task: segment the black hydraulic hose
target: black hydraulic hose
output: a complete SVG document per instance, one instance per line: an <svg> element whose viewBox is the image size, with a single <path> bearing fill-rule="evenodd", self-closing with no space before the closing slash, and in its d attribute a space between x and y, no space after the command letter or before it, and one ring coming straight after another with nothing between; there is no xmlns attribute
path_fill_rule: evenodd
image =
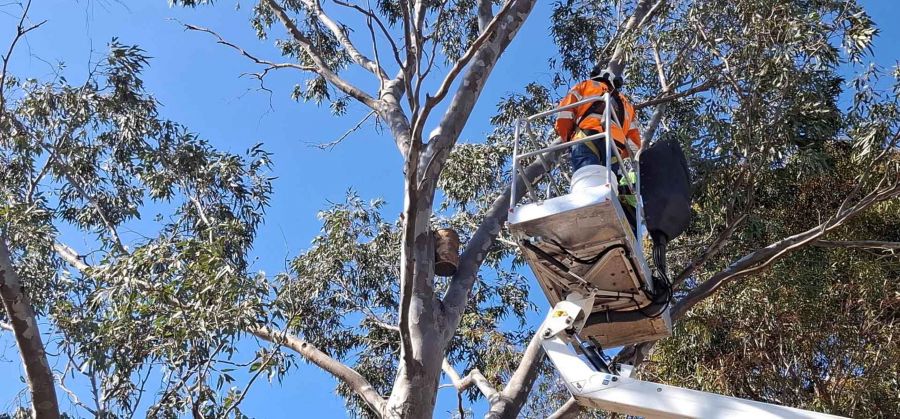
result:
<svg viewBox="0 0 900 419"><path fill-rule="evenodd" d="M553 257L547 253L543 250L531 243L529 240L525 239L526 240L521 240L522 245L533 252L546 261L552 264L556 267L564 272L568 273L570 272L570 268Z"/></svg>
<svg viewBox="0 0 900 419"><path fill-rule="evenodd" d="M597 324L638 321L660 316L668 306L671 295L670 288L668 281L665 281L666 290L656 293L651 304L633 311L609 311L593 313L588 318L584 327ZM570 268L549 254L526 239L521 241L522 245L536 254L542 259L550 263L562 271L568 273L570 272ZM610 247L601 252L601 257L614 249L621 248L628 250L624 245L618 244ZM630 257L626 257L629 263L637 273L637 269ZM564 249L561 250L568 254Z"/></svg>
<svg viewBox="0 0 900 419"><path fill-rule="evenodd" d="M585 327L594 325L624 322L630 322L644 320L661 315L669 303L669 293L659 293L656 298L652 301L650 305L644 307L640 310L628 311L613 311L597 312L590 315L586 320ZM647 312L659 313L655 315L648 315Z"/></svg>
<svg viewBox="0 0 900 419"><path fill-rule="evenodd" d="M588 259L583 259L578 257L571 253L567 250L558 242L554 240L550 241L561 251L571 258L576 262L580 264L587 265L592 265L601 259L607 254L613 250L618 248L624 249L628 254L628 249L622 244L615 244L608 247L595 256Z"/></svg>

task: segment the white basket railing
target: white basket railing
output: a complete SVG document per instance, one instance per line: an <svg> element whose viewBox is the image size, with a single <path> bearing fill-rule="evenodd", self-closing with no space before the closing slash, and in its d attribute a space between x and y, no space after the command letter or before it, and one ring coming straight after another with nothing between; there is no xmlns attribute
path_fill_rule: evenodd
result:
<svg viewBox="0 0 900 419"><path fill-rule="evenodd" d="M576 145L604 138L603 164L607 172L607 178L611 183L615 182L613 167L610 160L613 155L624 165L624 160L619 152L618 147L614 146L612 136L607 134L611 125L610 93L599 95L591 96L565 106L561 106L522 118L518 119L515 124L512 162L510 211L514 211L517 204L517 180L521 178L529 196L535 202L540 201L532 183L527 177L522 166L522 160L535 157L541 162L547 172L550 183L556 183L550 174L551 168L544 157L548 154L568 149ZM575 140L559 143L554 142L547 146L529 152L521 152L523 136L533 137L532 122L540 118L551 116L599 100L603 100L605 105L603 114L604 124L604 131ZM634 165L635 181L627 178L628 185L636 197L635 219L638 223L636 241L644 235L645 224L642 216L643 210L643 204L640 192L640 178L639 161L641 152L636 153ZM545 199L553 198L548 184ZM614 196L618 194L617 187L611 186L611 190ZM579 121L575 121L575 130Z"/></svg>

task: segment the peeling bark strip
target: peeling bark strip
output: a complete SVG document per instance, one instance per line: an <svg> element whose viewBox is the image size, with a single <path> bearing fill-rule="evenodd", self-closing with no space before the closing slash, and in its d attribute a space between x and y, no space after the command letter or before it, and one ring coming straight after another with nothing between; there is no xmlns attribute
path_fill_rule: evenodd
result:
<svg viewBox="0 0 900 419"><path fill-rule="evenodd" d="M18 277L13 268L9 249L4 240L0 240L0 296L16 340L25 370L26 380L30 389L33 414L36 419L55 419L60 417L58 404L55 389L55 381L49 366L34 311L29 298L24 292Z"/></svg>

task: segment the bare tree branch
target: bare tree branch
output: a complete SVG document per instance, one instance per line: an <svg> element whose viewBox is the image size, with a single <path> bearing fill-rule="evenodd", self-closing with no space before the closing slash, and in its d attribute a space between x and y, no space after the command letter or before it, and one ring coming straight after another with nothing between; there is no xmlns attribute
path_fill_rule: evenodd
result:
<svg viewBox="0 0 900 419"><path fill-rule="evenodd" d="M73 175L70 170L67 162L63 161L56 166L62 171L64 176L72 187L74 187L81 198L89 204L94 210L106 228L112 239L114 248L121 253L127 253L126 249L115 227L104 210L96 199L86 191L82 182Z"/></svg>
<svg viewBox="0 0 900 419"><path fill-rule="evenodd" d="M306 66L295 63L278 63L259 58L233 43L228 41L215 31L204 27L179 22L187 30L208 33L217 39L216 43L232 48L241 55L249 59L255 63L266 66L261 76L265 76L270 70L290 68L303 71L316 72L318 68L310 66Z"/></svg>
<svg viewBox="0 0 900 419"><path fill-rule="evenodd" d="M503 53L532 11L536 0L510 0L510 7L491 41L483 45L471 59L472 64L468 66L452 99L436 128L431 132L427 150L419 164L428 169L420 171L421 188L432 196L438 176L469 117L494 67Z"/></svg>
<svg viewBox="0 0 900 419"><path fill-rule="evenodd" d="M695 258L673 279L672 283L673 287L681 283L697 269L705 264L708 260L719 252L724 246L740 225L748 218L748 214L742 214L735 220L729 223L723 231L719 233L712 243L710 243L702 253Z"/></svg>
<svg viewBox="0 0 900 419"><path fill-rule="evenodd" d="M316 72L341 91L373 109L378 109L377 100L357 87L351 84L332 71L322 57L320 53L313 48L312 43L299 29L281 6L274 0L262 0L263 3L270 8L292 37L303 49L310 57L316 66Z"/></svg>
<svg viewBox="0 0 900 419"><path fill-rule="evenodd" d="M450 379L457 392L461 393L473 385L475 385L491 404L497 401L499 394L477 368L471 370L465 377L461 378L452 365L445 358L442 363L442 370Z"/></svg>
<svg viewBox="0 0 900 419"><path fill-rule="evenodd" d="M846 221L877 203L900 196L900 180L894 183L886 187L879 186L851 207L842 209L835 215L819 225L800 233L790 236L761 249L751 252L733 263L725 269L699 285L688 293L687 296L674 305L672 309L672 320L680 319L692 307L728 283L765 269L774 262L802 247L810 244L827 233L843 225Z"/></svg>
<svg viewBox="0 0 900 419"><path fill-rule="evenodd" d="M378 24L384 36L390 43L394 57L400 67L395 78L382 82L380 88L378 106L373 108L381 119L385 122L393 136L399 151L404 157L408 154L410 141L410 123L401 105L400 100L408 87L406 77L406 66L400 55L400 51L387 28L376 14L357 5L340 0L331 0L339 5L353 9L367 17L367 22L373 20Z"/></svg>
<svg viewBox="0 0 900 419"><path fill-rule="evenodd" d="M458 74L467 66L470 61L481 48L494 34L506 15L508 14L516 0L508 0L475 41L469 47L466 51L454 64L445 77L433 98L427 94L425 103L420 114L415 118L413 128L413 137L419 136L432 109L443 100Z"/></svg>
<svg viewBox="0 0 900 419"><path fill-rule="evenodd" d="M623 66L622 61L624 57L625 48L625 44L622 40L626 39L632 32L638 30L651 19L644 17L653 17L650 13L651 7L651 0L638 0L633 13L626 22L625 26L618 36L618 42L615 43L616 46L609 61L610 68L617 73L621 73ZM603 50L600 55L606 54L606 50ZM601 56L597 59L605 58Z"/></svg>
<svg viewBox="0 0 900 419"><path fill-rule="evenodd" d="M412 138L404 169L405 178L404 193L404 204L402 216L402 240L400 274L400 292L399 322L401 341L401 352L404 364L411 365L413 361L412 330L410 323L410 314L417 276L416 266L417 262L415 255L421 244L417 243L420 232L418 216L420 201L418 197L418 190L416 182L418 167L417 163L422 143ZM420 299L432 299L431 295L419 295Z"/></svg>
<svg viewBox="0 0 900 419"><path fill-rule="evenodd" d="M836 241L818 240L812 244L817 247L830 248L843 248L864 249L887 250L900 250L900 242L868 240L850 241Z"/></svg>
<svg viewBox="0 0 900 419"><path fill-rule="evenodd" d="M670 102L674 100L692 95L709 90L718 85L718 80L707 80L707 81L691 88L686 90L670 94L664 93L659 97L638 104L633 107L637 110L650 106L653 106Z"/></svg>
<svg viewBox="0 0 900 419"><path fill-rule="evenodd" d="M414 94L414 90L412 85L413 79L413 71L410 69L416 65L415 56L416 52L414 51L415 43L413 40L413 28L411 22L412 17L409 9L410 5L410 1L402 1L399 6L402 16L402 20L404 48L406 56L401 67L402 80L405 85L405 89L407 93L407 103L413 120L415 120L415 116L418 112L418 99Z"/></svg>
<svg viewBox="0 0 900 419"><path fill-rule="evenodd" d="M524 405L538 375L544 355L541 343L543 339L539 333L535 333L530 341L523 354L518 366L502 391L502 396L498 402L492 403L491 408L485 418L496 419L513 419L518 417L521 409Z"/></svg>
<svg viewBox="0 0 900 419"><path fill-rule="evenodd" d="M85 272L89 267L81 258L75 250L65 244L58 242L54 242L53 247L57 254L65 261L80 272Z"/></svg>
<svg viewBox="0 0 900 419"><path fill-rule="evenodd" d="M639 28L646 24L649 20L653 18L659 10L662 5L667 2L664 0L657 0L647 13L643 16L637 26Z"/></svg>
<svg viewBox="0 0 900 419"><path fill-rule="evenodd" d="M268 353L255 372L248 381L238 397L220 417L224 418L228 418L230 413L240 405L246 397L249 392L249 390L253 384L269 365L274 357L279 351L275 350ZM204 416L201 415L195 415L200 419ZM211 357L209 361L212 361ZM207 363L209 366L210 362Z"/></svg>
<svg viewBox="0 0 900 419"><path fill-rule="evenodd" d="M369 118L375 114L375 111L371 111L353 127L348 130L338 138L328 143L314 144L314 146L320 149L325 150L331 150L339 144L355 131L359 130L362 126Z"/></svg>
<svg viewBox="0 0 900 419"><path fill-rule="evenodd" d="M88 406L80 400L80 398L71 390L66 386L65 382L65 378L72 366L71 362L69 362L64 372L56 376L57 381L59 386L68 396L71 402L75 405L80 407L84 409L96 417L99 414L96 410Z"/></svg>
<svg viewBox="0 0 900 419"><path fill-rule="evenodd" d="M493 17L492 4L492 0L479 0L477 14L478 12L478 19L479 31L485 32L487 28Z"/></svg>
<svg viewBox="0 0 900 419"><path fill-rule="evenodd" d="M48 21L44 20L36 24L26 27L25 24L31 4L31 0L28 0L24 7L21 15L16 27L16 34L10 44L6 53L2 58L2 69L0 69L0 118L6 114L5 107L5 94L4 90L7 82L8 66L17 44L27 33L38 28Z"/></svg>
<svg viewBox="0 0 900 419"><path fill-rule="evenodd" d="M664 93L668 93L670 90L670 86L666 76L664 66L656 43L653 41L652 48L652 52L655 64L656 64L658 76L660 84L661 91Z"/></svg>
<svg viewBox="0 0 900 419"><path fill-rule="evenodd" d="M284 332L278 331L266 326L253 326L247 331L262 339L278 345L286 346L301 355L309 361L341 381L349 387L374 411L380 414L384 413L385 402L383 398L365 378L354 370L328 355L307 342Z"/></svg>
<svg viewBox="0 0 900 419"><path fill-rule="evenodd" d="M373 21L377 23L383 35L391 45L392 50L396 63L401 67L405 66L400 56L400 50L393 39L393 37L388 30L386 26L377 14L373 13L371 9L364 9L358 5L339 0L331 0L336 4L353 9L367 17L367 21Z"/></svg>
<svg viewBox="0 0 900 419"><path fill-rule="evenodd" d="M41 181L49 172L51 167L55 166L58 153L57 151L62 140L62 138L58 138L51 149L49 151L47 159L35 177L31 181L25 195L25 201L30 204L34 202L34 196ZM16 121L16 125L21 125L21 121ZM0 112L3 112L1 108Z"/></svg>

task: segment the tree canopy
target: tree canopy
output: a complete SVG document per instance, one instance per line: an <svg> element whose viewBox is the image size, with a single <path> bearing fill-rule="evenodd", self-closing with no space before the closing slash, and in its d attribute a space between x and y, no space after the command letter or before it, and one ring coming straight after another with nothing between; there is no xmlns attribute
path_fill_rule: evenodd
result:
<svg viewBox="0 0 900 419"><path fill-rule="evenodd" d="M62 77L40 80L6 72L16 41L40 25L26 26L24 16L5 59L0 94L0 206L3 324L19 341L34 411L41 417L59 417L56 397L69 397L84 415L99 417L244 417L240 404L260 375L275 381L295 372L298 361L312 363L335 378L349 415L361 417L431 417L441 381L457 389L460 417L471 416L474 404L485 399L489 417L596 414L577 410L545 360L529 316L541 291L529 289L525 265L505 226L510 199L512 139L516 119L549 108L599 60L624 69L627 93L639 111L644 141L677 140L687 154L693 182L692 225L670 248L675 336L623 348L616 358L636 365L645 377L672 384L842 415L889 418L897 406L900 347L893 335L898 331L900 222L900 70L867 65L878 28L856 0L717 0L553 1L546 29L559 53L549 63L550 83L531 83L500 98L481 95L495 66L514 39L537 2L525 0L374 1L260 0L248 11L251 32L277 45L281 57L261 57L208 28L186 23L187 36L204 36L257 65L260 82L277 70L297 75L296 88L281 93L331 110L343 122L351 102L369 110L404 160L404 190L403 214L386 214L382 199L366 199L353 192L320 212L321 229L310 245L274 276L252 271L248 261L272 193L273 159L262 145L248 144L246 154L224 153L180 123L167 120L140 78L149 61L143 49L113 40L86 80L75 84ZM434 275L434 229L454 227L463 244L458 271L451 278ZM488 137L463 142L460 137L478 101L497 102ZM555 156L524 169L531 182L569 171L567 163ZM90 237L91 248L76 250L61 239L64 228ZM37 317L51 327L57 354L51 355L35 330ZM124 241L119 229L140 224L144 239ZM64 358L64 372L39 367L48 355ZM78 394L65 385L76 376L90 384L90 392ZM182 0L172 4L202 10L213 2ZM261 342L252 355L246 342Z"/></svg>

